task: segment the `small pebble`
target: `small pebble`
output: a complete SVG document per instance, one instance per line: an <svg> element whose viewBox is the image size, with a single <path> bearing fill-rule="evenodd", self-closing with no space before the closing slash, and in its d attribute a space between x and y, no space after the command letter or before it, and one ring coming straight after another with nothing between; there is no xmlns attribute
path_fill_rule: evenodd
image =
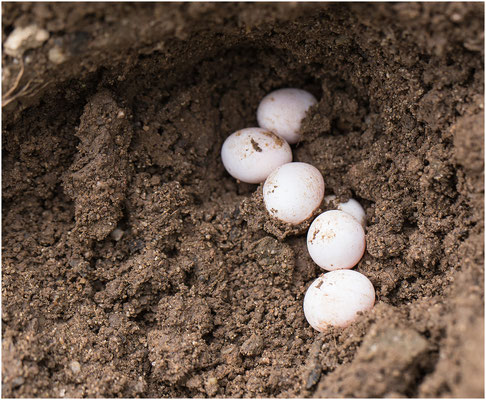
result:
<svg viewBox="0 0 486 400"><path fill-rule="evenodd" d="M320 205L324 196L325 185L323 177L319 170L310 164L299 162L293 162L281 166L272 172L267 178L263 187L263 196L265 205L268 212L276 218L285 222L293 224L298 224L309 218Z"/></svg>
<svg viewBox="0 0 486 400"><path fill-rule="evenodd" d="M3 45L5 53L11 56L21 56L26 50L39 47L49 38L49 32L40 28L34 24L26 27L18 27L13 30L5 41Z"/></svg>
<svg viewBox="0 0 486 400"><path fill-rule="evenodd" d="M347 202L341 203L336 204L337 209L345 212L351 215L359 221L363 228L366 226L366 214L363 208L359 203L359 202L354 199L350 198ZM337 198L335 195L329 195L324 197L324 203L326 206Z"/></svg>
<svg viewBox="0 0 486 400"><path fill-rule="evenodd" d="M71 371L75 374L79 374L80 370L81 370L81 366L79 362L75 361L71 361L70 363L70 367Z"/></svg>
<svg viewBox="0 0 486 400"><path fill-rule="evenodd" d="M301 137L300 132L301 122L304 118L309 108L317 103L316 98L310 93L300 89L288 88L273 91L263 98L257 110L257 118L259 126L276 133L285 139L288 143L293 144L297 143Z"/></svg>
<svg viewBox="0 0 486 400"><path fill-rule="evenodd" d="M366 247L365 234L363 228L356 218L343 211L337 210L331 210L321 214L312 222L307 235L307 245L309 253L314 262L324 269L330 271L340 269L348 269L352 268L359 262L363 255Z"/></svg>
<svg viewBox="0 0 486 400"><path fill-rule="evenodd" d="M124 234L124 232L123 230L119 228L115 228L110 234L111 238L116 241L120 241Z"/></svg>
<svg viewBox="0 0 486 400"><path fill-rule="evenodd" d="M49 60L55 64L60 64L66 61L67 59L66 55L64 53L60 47L56 46L54 46L49 50L48 55Z"/></svg>
<svg viewBox="0 0 486 400"><path fill-rule="evenodd" d="M358 317L357 312L364 312L372 309L375 301L375 292L372 284L367 277L357 271L351 270L337 270L322 275L313 282L306 292L304 299L304 313L307 320L312 327L320 332L325 331L328 326L345 327L351 324Z"/></svg>
<svg viewBox="0 0 486 400"><path fill-rule="evenodd" d="M15 388L16 388L24 384L25 380L22 376L18 376L12 380L12 387Z"/></svg>
<svg viewBox="0 0 486 400"><path fill-rule="evenodd" d="M292 161L292 153L289 144L283 139L277 135L265 129L259 128L247 128L238 131L229 136L223 144L221 152L222 161L228 173L238 180L248 183L260 183L264 181L272 171L282 165Z"/></svg>

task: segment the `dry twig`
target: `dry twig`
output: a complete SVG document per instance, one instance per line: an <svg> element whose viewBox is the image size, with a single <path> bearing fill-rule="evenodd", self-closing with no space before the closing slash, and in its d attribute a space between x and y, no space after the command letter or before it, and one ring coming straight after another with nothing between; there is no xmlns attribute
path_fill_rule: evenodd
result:
<svg viewBox="0 0 486 400"><path fill-rule="evenodd" d="M2 97L2 108L4 107L13 101L21 97L30 97L48 85L49 82L44 83L40 80L33 79L29 80L16 94L15 92L18 88L21 80L24 74L25 70L23 58L20 58L20 70L17 76L13 85ZM37 84L37 86L32 86L33 84Z"/></svg>

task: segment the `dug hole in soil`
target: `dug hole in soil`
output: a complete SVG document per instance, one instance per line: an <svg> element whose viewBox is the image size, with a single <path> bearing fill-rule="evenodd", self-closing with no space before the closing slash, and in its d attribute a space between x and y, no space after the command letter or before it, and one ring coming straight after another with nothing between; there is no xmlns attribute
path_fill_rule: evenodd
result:
<svg viewBox="0 0 486 400"><path fill-rule="evenodd" d="M16 28L31 25L48 32L47 40L25 48L17 55L3 54L3 108L2 363L4 397L391 397L482 397L484 384L483 229L484 12L482 3L327 4L81 4L3 3L3 44ZM270 219L262 207L261 186L237 183L225 170L220 160L221 143L234 130L256 125L256 107L265 94L282 86L308 89L319 100L303 121L303 141L293 148L294 160L311 163L324 174L327 194L356 198L367 210L367 252L355 269L368 277L376 288L377 305L348 328L317 333L305 321L302 305L306 288L321 272L306 252L305 227L289 228Z"/></svg>

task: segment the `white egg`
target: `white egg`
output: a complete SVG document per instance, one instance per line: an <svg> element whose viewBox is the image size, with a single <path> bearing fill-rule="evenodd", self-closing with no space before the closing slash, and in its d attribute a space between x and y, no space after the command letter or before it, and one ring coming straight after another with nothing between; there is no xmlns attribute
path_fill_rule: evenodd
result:
<svg viewBox="0 0 486 400"><path fill-rule="evenodd" d="M314 281L308 289L305 295L303 308L306 319L312 327L322 333L328 326L345 327L351 324L357 317L357 312L364 312L373 308L375 300L375 292L372 284L367 277L356 271L352 270L336 270L322 275Z"/></svg>
<svg viewBox="0 0 486 400"><path fill-rule="evenodd" d="M316 98L310 93L300 89L288 88L273 91L262 99L257 110L257 118L259 126L277 133L291 144L297 143L300 139L300 131L301 123L310 107L317 103Z"/></svg>
<svg viewBox="0 0 486 400"><path fill-rule="evenodd" d="M289 144L283 139L274 133L262 128L246 128L233 133L225 141L222 147L221 154L222 161L228 173L238 180L248 183L260 183L264 181L273 170L282 165L292 161L292 153Z"/></svg>
<svg viewBox="0 0 486 400"><path fill-rule="evenodd" d="M351 198L346 202L337 204L337 209L345 212L351 215L357 219L364 228L366 225L366 214L363 208L359 203L359 202L352 198ZM332 201L336 199L336 195L329 195L324 197L324 202L326 206Z"/></svg>
<svg viewBox="0 0 486 400"><path fill-rule="evenodd" d="M330 271L340 269L348 269L352 268L359 262L363 255L365 250L365 233L361 225L358 220L347 213L339 210L331 210L321 214L312 222L307 235L307 245L309 253L314 262L324 269Z"/></svg>
<svg viewBox="0 0 486 400"><path fill-rule="evenodd" d="M263 197L266 208L271 215L285 222L293 224L298 224L308 219L320 205L323 199L325 186L324 180L319 170L310 164L299 162L293 162L281 166L272 172L267 178L263 187Z"/></svg>

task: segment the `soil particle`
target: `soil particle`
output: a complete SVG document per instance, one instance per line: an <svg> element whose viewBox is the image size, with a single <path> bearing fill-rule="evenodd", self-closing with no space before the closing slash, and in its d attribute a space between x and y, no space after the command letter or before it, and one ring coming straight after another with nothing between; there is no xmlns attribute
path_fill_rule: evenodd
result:
<svg viewBox="0 0 486 400"><path fill-rule="evenodd" d="M101 4L3 3L2 41L18 28L34 25L49 33L48 39L15 57L2 53L3 87L13 88L2 114L2 392L5 397L318 397L374 396L480 397L484 396L484 148L484 5L480 3L307 4L119 3ZM355 269L370 278L378 296L374 309L346 328L317 333L306 323L301 305L307 286L322 273L307 253L305 235L311 220L294 227L271 218L263 206L261 186L238 183L226 173L220 159L220 148L228 134L256 124L256 108L265 94L282 87L299 87L319 98L302 123L302 141L293 148L294 160L313 164L323 173L328 193L358 200L367 213L367 252ZM19 77L21 56L25 70Z"/></svg>
<svg viewBox="0 0 486 400"><path fill-rule="evenodd" d="M264 343L262 337L258 335L252 335L249 339L244 342L240 348L240 352L242 355L249 356L256 356L261 354L263 350Z"/></svg>
<svg viewBox="0 0 486 400"><path fill-rule="evenodd" d="M252 147L253 147L255 151L260 152L262 152L262 150L256 141L252 138L251 137L251 141Z"/></svg>

